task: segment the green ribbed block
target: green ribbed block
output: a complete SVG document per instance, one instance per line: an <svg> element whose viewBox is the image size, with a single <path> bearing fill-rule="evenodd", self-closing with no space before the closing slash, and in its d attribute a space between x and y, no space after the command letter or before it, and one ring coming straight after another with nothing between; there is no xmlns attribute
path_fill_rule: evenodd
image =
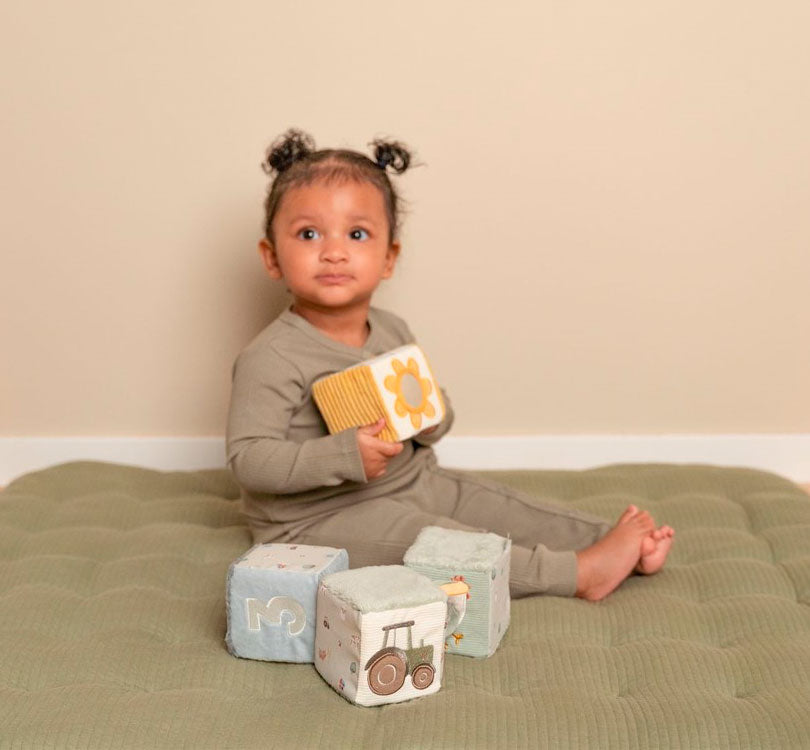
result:
<svg viewBox="0 0 810 750"><path fill-rule="evenodd" d="M478 533L432 526L423 529L404 557L404 564L440 584L455 580L462 580L470 586L465 617L448 640L448 653L478 657L488 657L494 653L508 627L510 618L509 569L511 541L492 533Z"/></svg>

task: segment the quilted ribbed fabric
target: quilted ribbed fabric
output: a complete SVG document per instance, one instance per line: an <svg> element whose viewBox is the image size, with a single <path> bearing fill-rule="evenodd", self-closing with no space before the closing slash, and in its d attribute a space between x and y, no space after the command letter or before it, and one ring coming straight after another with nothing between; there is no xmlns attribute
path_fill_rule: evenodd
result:
<svg viewBox="0 0 810 750"><path fill-rule="evenodd" d="M810 732L810 498L790 481L760 471L698 465L615 465L584 471L488 472L486 476L509 483L535 495L613 519L631 502L651 510L657 521L677 528L676 544L666 568L655 577L632 577L602 603L543 596L512 603L512 624L494 657L481 660L447 656L442 691L421 700L369 709L352 706L331 690L309 664L270 663L233 658L225 647L225 582L229 564L252 545L235 501L239 492L226 471L164 473L96 462L76 462L25 475L0 494L0 748L336 748L808 748Z"/></svg>

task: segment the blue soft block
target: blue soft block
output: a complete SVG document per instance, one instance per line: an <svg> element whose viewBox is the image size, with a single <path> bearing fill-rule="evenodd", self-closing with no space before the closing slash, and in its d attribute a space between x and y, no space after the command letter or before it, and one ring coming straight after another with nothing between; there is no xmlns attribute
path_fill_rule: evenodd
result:
<svg viewBox="0 0 810 750"><path fill-rule="evenodd" d="M324 575L348 569L348 553L343 549L305 545L270 543L256 545L230 566L227 580L226 597L228 626L226 640L229 651L235 656L266 661L314 662L316 595L320 580Z"/></svg>

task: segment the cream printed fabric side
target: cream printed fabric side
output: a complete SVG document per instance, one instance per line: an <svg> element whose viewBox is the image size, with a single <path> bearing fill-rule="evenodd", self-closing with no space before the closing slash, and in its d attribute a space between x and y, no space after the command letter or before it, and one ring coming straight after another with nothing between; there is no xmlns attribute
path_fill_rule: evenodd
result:
<svg viewBox="0 0 810 750"><path fill-rule="evenodd" d="M337 691L350 701L355 702L357 691L358 676L362 669L360 661L360 613L349 607L325 588L320 585L317 596L317 623L315 641L315 666L323 678Z"/></svg>

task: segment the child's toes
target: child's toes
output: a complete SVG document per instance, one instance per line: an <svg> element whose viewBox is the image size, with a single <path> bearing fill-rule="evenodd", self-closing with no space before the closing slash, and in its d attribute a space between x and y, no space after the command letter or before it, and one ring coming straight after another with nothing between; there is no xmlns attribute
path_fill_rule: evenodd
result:
<svg viewBox="0 0 810 750"><path fill-rule="evenodd" d="M633 505L629 505L620 517L617 524L625 523L629 521L638 514L638 508Z"/></svg>
<svg viewBox="0 0 810 750"><path fill-rule="evenodd" d="M645 557L653 553L657 548L658 544L657 540L653 539L650 535L643 537L640 547L640 556Z"/></svg>
<svg viewBox="0 0 810 750"><path fill-rule="evenodd" d="M642 555L635 569L637 572L648 575L656 573L664 566L671 544L671 539L665 539L660 542L654 551L647 555Z"/></svg>
<svg viewBox="0 0 810 750"><path fill-rule="evenodd" d="M654 522L652 516L646 511L641 511L636 515L634 520L638 522L639 526L644 529L645 532L652 532L655 528Z"/></svg>

